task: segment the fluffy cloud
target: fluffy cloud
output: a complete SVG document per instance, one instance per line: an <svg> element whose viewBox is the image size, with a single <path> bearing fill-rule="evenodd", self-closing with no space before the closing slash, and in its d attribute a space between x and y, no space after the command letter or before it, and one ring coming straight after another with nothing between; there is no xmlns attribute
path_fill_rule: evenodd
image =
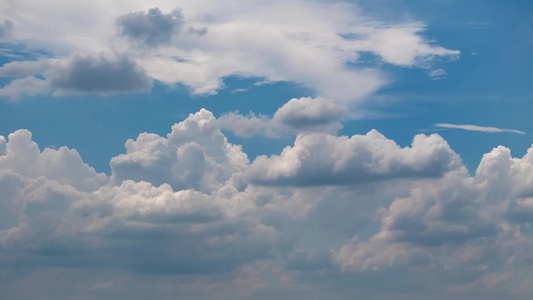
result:
<svg viewBox="0 0 533 300"><path fill-rule="evenodd" d="M54 59L31 62L13 62L0 67L0 76L17 78L0 90L0 96L8 97L12 100L16 100L23 95L33 96L52 92L56 95L81 94L93 93L105 95L126 92L135 92L151 90L153 80L134 61L123 55L87 54L75 53L67 60Z"/></svg>
<svg viewBox="0 0 533 300"><path fill-rule="evenodd" d="M381 269L392 270L400 268L412 272L418 268L427 271L439 272L447 283L441 288L447 293L462 294L465 298L510 288L507 282L511 279L517 282L521 280L519 274L524 274L523 265L532 259L530 253L524 250L531 245L532 240L528 231L532 213L528 208L531 186L532 166L531 155L533 148L521 159L511 157L509 149L500 146L484 156L473 178L463 169L447 173L443 178L419 181L412 184L410 196L396 198L388 208L381 208L376 211L381 223L381 229L369 239L346 244L338 252L334 251L334 258L345 272L366 272L370 270L376 271ZM471 278L462 283L444 278L462 273Z"/></svg>
<svg viewBox="0 0 533 300"><path fill-rule="evenodd" d="M91 167L84 163L76 150L66 148L62 147L58 150L47 148L41 153L36 143L31 140L31 133L26 130L18 130L8 136L8 140L7 144L4 137L0 136L0 170L11 170L23 176L28 177L35 178L43 176L51 180L55 180L61 183L71 185L75 188L86 191L94 190L107 183L107 176L102 173L98 173Z"/></svg>
<svg viewBox="0 0 533 300"><path fill-rule="evenodd" d="M173 126L172 131L166 138L153 134L141 133L136 141L128 140L126 144L127 153L113 158L111 162L113 173L112 179L117 183L127 179L138 181L142 180L150 182L155 185L167 183L177 190L192 188L207 192L211 191L219 187L221 183L231 178L233 174L242 172L249 163L247 155L241 151L241 147L229 143L226 138L219 130L216 124L216 120L210 111L203 109L197 113L191 115L184 121Z"/></svg>
<svg viewBox="0 0 533 300"><path fill-rule="evenodd" d="M235 112L224 114L217 120L217 124L221 129L230 130L237 136L246 137L261 134L270 137L275 137L287 131L294 133L309 132L325 132L334 134L343 127L340 122L345 116L348 110L346 106L333 100L319 97L315 98L308 97L298 98L293 98L277 110L271 119L263 115L257 116L252 113L247 116L242 115Z"/></svg>
<svg viewBox="0 0 533 300"><path fill-rule="evenodd" d="M531 199L533 182L533 146L523 158L513 158L507 148L499 147L484 156L474 176L470 176L458 157L439 135L416 135L411 147L402 148L375 131L351 137L339 137L321 133L302 134L278 156L260 157L250 164L240 147L229 143L210 112L202 110L174 126L166 137L145 133L126 143L126 153L113 158L111 180L84 164L77 152L67 148L39 150L28 131L20 130L0 140L0 260L4 278L12 278L3 287L9 290L39 277L40 272L51 269L74 274L80 269L100 275L118 271L127 282L136 278L142 283L148 273L162 279L188 283L168 286L175 294L267 299L274 293L321 296L330 292L342 299L357 293L383 298L401 285L404 298L425 298L425 294L415 294L417 284L428 285L439 300L452 296L463 299L483 294L490 298L513 295L526 299L530 292L526 279L530 277L531 248L533 241L529 232L529 223L533 218ZM108 282L90 282L83 286L102 287L101 296L111 297L105 287L121 284L112 280ZM380 289L369 289L362 277L380 283ZM32 275L15 275L22 266Z"/></svg>
<svg viewBox="0 0 533 300"><path fill-rule="evenodd" d="M279 126L297 131L325 131L334 133L343 126L339 122L343 116L348 111L347 107L330 100L322 98L301 98L299 99L292 99L277 110L273 117L273 122Z"/></svg>
<svg viewBox="0 0 533 300"><path fill-rule="evenodd" d="M173 34L180 32L184 22L180 10L174 10L170 13L164 14L157 8L152 8L146 13L143 12L131 13L118 17L116 23L120 31L120 34L126 36L131 39L139 41L149 46L155 46L162 43L169 42Z"/></svg>
<svg viewBox="0 0 533 300"><path fill-rule="evenodd" d="M401 148L393 141L389 140L373 129L365 135L355 135L349 138L317 133L298 135L292 147L286 147L280 155L274 155L270 157L262 156L256 159L247 172L248 179L256 184L277 185L294 185L298 186L315 185L349 184L362 183L396 178L419 177L439 177L448 171L462 166L460 158L451 150L446 142L438 135L418 135L413 139L412 148Z"/></svg>
<svg viewBox="0 0 533 300"><path fill-rule="evenodd" d="M99 174L82 162L77 152L63 147L58 150L46 149L41 153L27 130L20 130L10 135L8 139L0 137L0 187L2 191L0 198L0 265L7 268L20 266L29 262L34 266L89 267L113 267L137 272L162 274L215 273L232 270L247 262L271 256L271 249L277 244L278 234L275 228L262 224L254 196L245 191L239 191L229 178L248 165L248 160L239 147L231 145L214 125L214 118L210 112L203 110L176 125L166 139L143 134L134 142L127 142L128 153L112 160L113 174L110 182L105 174ZM160 170L149 165L166 154L163 163L154 163ZM162 178L168 172L174 172L175 177ZM131 172L131 177L137 181L129 180L127 172ZM167 165L167 159L174 162Z"/></svg>
<svg viewBox="0 0 533 300"><path fill-rule="evenodd" d="M51 86L56 89L56 94L83 93L88 93L105 94L123 92L132 92L145 91L151 89L152 85L152 79L145 72L142 68L138 67L136 63L125 56L107 57L103 54L95 55L87 55L75 54L63 65L51 72L50 79Z"/></svg>

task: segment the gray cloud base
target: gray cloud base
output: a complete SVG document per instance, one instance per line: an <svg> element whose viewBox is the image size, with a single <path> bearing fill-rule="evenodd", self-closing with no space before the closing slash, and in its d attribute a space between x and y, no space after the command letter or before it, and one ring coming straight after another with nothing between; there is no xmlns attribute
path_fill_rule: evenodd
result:
<svg viewBox="0 0 533 300"><path fill-rule="evenodd" d="M147 13L139 12L123 15L117 18L116 23L121 35L126 36L131 39L142 43L149 46L156 46L163 43L169 42L173 34L179 33L183 26L184 21L180 10L176 9L170 13L164 14L157 8L151 8ZM207 29L203 30L198 30L198 34L202 35L206 33Z"/></svg>

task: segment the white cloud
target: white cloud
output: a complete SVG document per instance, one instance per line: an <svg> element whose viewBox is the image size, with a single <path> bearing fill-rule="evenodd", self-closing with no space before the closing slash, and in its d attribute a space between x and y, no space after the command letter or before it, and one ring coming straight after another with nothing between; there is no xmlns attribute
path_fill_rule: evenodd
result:
<svg viewBox="0 0 533 300"><path fill-rule="evenodd" d="M346 106L324 98L308 98L292 99L277 110L273 117L272 122L281 128L290 129L294 131L322 131L332 133L336 133L342 126L339 121L342 119L348 110Z"/></svg>
<svg viewBox="0 0 533 300"><path fill-rule="evenodd" d="M219 130L215 119L211 112L203 109L196 114L192 114L184 121L174 125L170 134L165 138L154 134L142 133L135 141L129 140L125 144L127 153L113 158L110 164L113 172L112 180L117 183L129 179L137 181L145 180L155 185L167 183L177 190L192 188L206 192L219 188L222 183L231 178L232 174L242 172L249 163L247 155L241 151L241 147L229 143L226 138Z"/></svg>
<svg viewBox="0 0 533 300"><path fill-rule="evenodd" d="M502 129L494 127L489 127L473 125L466 124L464 125L459 125L444 123L436 123L435 126L443 128L460 129L471 131L477 131L491 133L510 132L512 133L525 134L525 132L517 130L509 129Z"/></svg>
<svg viewBox="0 0 533 300"><path fill-rule="evenodd" d="M494 298L512 295L530 295L531 289L525 280L530 278L533 240L529 232L529 224L533 218L533 146L523 158L513 158L507 148L499 147L484 156L474 176L470 176L458 157L439 135L416 135L411 147L402 148L373 130L364 136L341 137L320 133L302 134L279 155L258 158L250 164L239 146L230 144L220 131L217 121L209 111L202 110L174 126L167 137L144 133L126 143L127 153L114 157L112 180L84 164L77 152L67 148L39 150L28 131L20 130L0 140L0 262L3 278L10 278L3 286L13 294L18 284L33 282L43 269L64 270L48 274L53 278L82 269L94 277L81 285L95 288L110 299L113 288L122 289L149 280L148 273L162 281L182 282L159 288L177 295L202 295L207 298L269 298L274 293L321 297L326 294L348 299L355 292L377 297L387 297L399 284L405 288L405 298L425 298L427 290L419 292L418 284L429 286L438 299L451 296L466 299L481 295ZM369 288L364 278L379 283L380 289ZM14 275L23 266L29 275ZM121 276L108 279L108 272L119 272ZM68 293L81 292L75 288Z"/></svg>
<svg viewBox="0 0 533 300"><path fill-rule="evenodd" d="M106 175L102 173L98 173L91 167L84 163L76 150L66 148L62 147L57 150L47 148L41 153L36 143L31 140L31 133L26 130L18 130L8 136L8 141L6 144L4 136L0 138L0 147L4 148L4 154L0 156L0 170L11 170L21 175L28 177L35 178L43 176L51 180L56 180L61 183L71 185L80 190L94 190L107 183L108 179Z"/></svg>
<svg viewBox="0 0 533 300"><path fill-rule="evenodd" d="M271 157L261 156L256 159L247 171L247 176L250 181L258 184L273 185L294 185L298 186L347 184L362 183L398 178L417 177L437 177L462 165L459 157L451 150L446 142L438 135L418 135L413 139L412 148L401 148L393 141L386 138L377 131L373 130L365 135L355 135L351 137L338 137L330 135L317 133L309 134L298 134L293 147L287 146L280 155L272 155Z"/></svg>
<svg viewBox="0 0 533 300"><path fill-rule="evenodd" d="M344 3L323 3L296 0L264 3L260 1L234 2L229 8L211 0L181 2L182 13L178 14L174 2L161 0L157 4L141 2L134 4L122 1L107 2L101 1L79 4L58 0L48 4L54 6L54 12L42 14L49 7L27 0L21 0L11 6L9 14L17 25L16 38L22 41L47 41L47 49L61 59L79 51L95 57L95 53L122 53L130 58L152 78L168 84L181 83L190 87L193 94L212 94L223 88L222 79L232 75L258 77L270 82L291 81L315 90L320 96L347 101L353 101L371 93L388 82L387 76L380 70L357 67L361 52L373 52L389 64L411 67L428 65L434 57L457 57L460 52L433 45L419 34L424 30L424 24L406 22L393 24L373 20L360 11L357 6ZM11 89L12 98L17 98L16 92L23 91ZM84 11L72 18L74 11ZM180 28L194 28L184 32ZM183 58L176 62L175 57Z"/></svg>
<svg viewBox="0 0 533 300"><path fill-rule="evenodd" d="M315 98L308 97L298 98L294 98L286 103L276 111L270 120L267 116L261 115L258 117L251 113L247 116L242 115L235 112L224 114L217 120L217 125L222 129L229 130L238 136L245 137L262 134L268 137L276 137L281 135L285 132L299 133L308 132L324 132L333 134L343 127L340 121L346 117L348 109L345 105L332 100L319 97Z"/></svg>
<svg viewBox="0 0 533 300"><path fill-rule="evenodd" d="M252 113L247 116L242 115L237 112L231 112L226 114L221 115L216 121L218 127L224 130L228 130L232 131L236 135L242 137L248 137L260 134L265 134L268 136L273 136L275 135L270 128L271 126L271 120L266 117L261 115L258 117Z"/></svg>

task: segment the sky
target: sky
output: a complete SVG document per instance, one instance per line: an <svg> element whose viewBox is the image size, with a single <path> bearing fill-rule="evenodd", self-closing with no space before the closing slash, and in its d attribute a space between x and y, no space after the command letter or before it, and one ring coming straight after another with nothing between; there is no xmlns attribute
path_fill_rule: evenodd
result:
<svg viewBox="0 0 533 300"><path fill-rule="evenodd" d="M304 299L529 299L533 288L533 229L533 117L533 2L526 0L382 0L338 1L334 0L128 1L5 0L0 5L0 299Z"/></svg>

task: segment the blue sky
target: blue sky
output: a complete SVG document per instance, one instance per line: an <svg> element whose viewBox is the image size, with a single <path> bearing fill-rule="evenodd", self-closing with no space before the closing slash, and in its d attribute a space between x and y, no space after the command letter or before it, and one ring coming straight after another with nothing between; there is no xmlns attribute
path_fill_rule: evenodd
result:
<svg viewBox="0 0 533 300"><path fill-rule="evenodd" d="M533 5L528 1L298 1L182 1L77 3L60 0L48 4L27 0L0 4L0 217L0 287L9 299L50 299L79 297L83 299L167 299L176 294L185 299L275 299L324 298L415 299L528 298L530 291L533 201L532 103Z"/></svg>

